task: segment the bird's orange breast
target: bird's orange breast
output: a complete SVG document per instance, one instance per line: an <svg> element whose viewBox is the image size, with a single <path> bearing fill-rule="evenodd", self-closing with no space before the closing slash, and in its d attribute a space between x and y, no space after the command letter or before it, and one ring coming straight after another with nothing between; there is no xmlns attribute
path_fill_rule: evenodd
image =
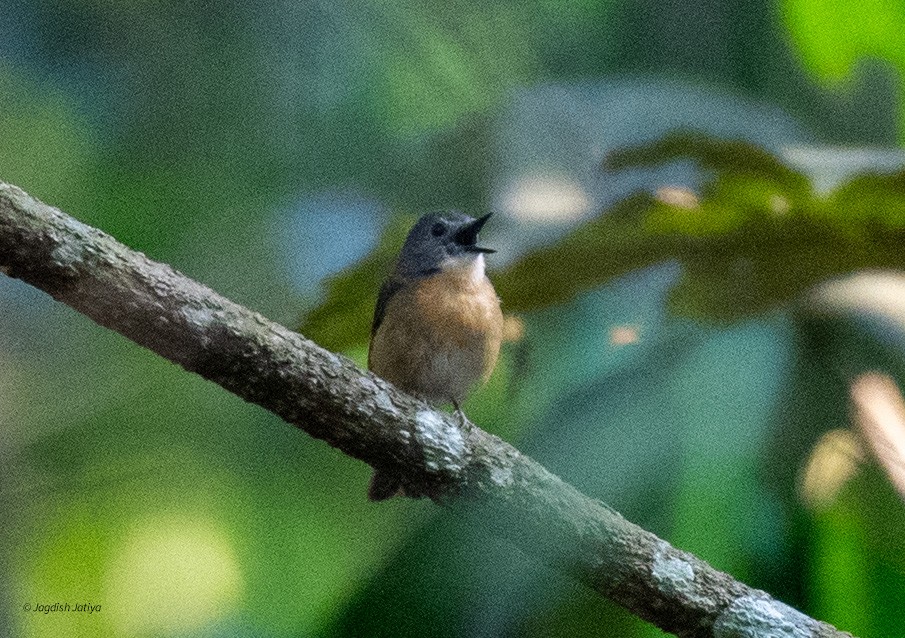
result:
<svg viewBox="0 0 905 638"><path fill-rule="evenodd" d="M503 319L498 298L492 285L482 272L478 277L473 269L462 268L448 270L408 284L395 294L388 303L383 321L373 337L369 354L369 367L376 373L406 391L420 395L433 402L461 402L473 386L489 377L497 361L502 337Z"/></svg>

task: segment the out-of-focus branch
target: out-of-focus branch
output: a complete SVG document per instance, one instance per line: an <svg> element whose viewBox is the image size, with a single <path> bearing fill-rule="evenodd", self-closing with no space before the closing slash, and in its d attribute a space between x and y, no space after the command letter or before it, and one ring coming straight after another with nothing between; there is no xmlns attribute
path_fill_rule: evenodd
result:
<svg viewBox="0 0 905 638"><path fill-rule="evenodd" d="M461 431L451 416L437 411L299 335L223 297L191 279L124 246L111 237L37 201L15 187L0 182L0 269L11 277L20 278L103 325L272 412L349 455L402 476L408 495L427 495L436 502L480 522L487 529L514 542L525 551L572 574L587 585L664 630L683 636L810 638L848 636L737 581L631 523L599 501L588 498L503 441L473 426Z"/></svg>

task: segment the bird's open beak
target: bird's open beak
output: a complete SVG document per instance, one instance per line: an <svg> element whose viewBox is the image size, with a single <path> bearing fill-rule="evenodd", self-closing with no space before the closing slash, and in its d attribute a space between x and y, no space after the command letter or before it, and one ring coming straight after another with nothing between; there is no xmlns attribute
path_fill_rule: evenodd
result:
<svg viewBox="0 0 905 638"><path fill-rule="evenodd" d="M497 252L493 249L477 246L477 236L481 229L491 216L492 212L487 214L461 227L456 233L454 239L457 243L464 247L466 251L471 252L489 254Z"/></svg>

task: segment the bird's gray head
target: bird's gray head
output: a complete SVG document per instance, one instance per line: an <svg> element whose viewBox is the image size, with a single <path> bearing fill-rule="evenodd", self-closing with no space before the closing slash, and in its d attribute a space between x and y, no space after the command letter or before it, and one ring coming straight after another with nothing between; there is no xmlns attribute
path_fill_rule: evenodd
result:
<svg viewBox="0 0 905 638"><path fill-rule="evenodd" d="M405 276L410 277L430 275L448 268L468 266L478 261L483 265L483 254L496 252L492 249L483 247L477 245L477 235L491 214L476 219L461 213L452 211L427 214L420 218L410 231L402 249L396 271Z"/></svg>

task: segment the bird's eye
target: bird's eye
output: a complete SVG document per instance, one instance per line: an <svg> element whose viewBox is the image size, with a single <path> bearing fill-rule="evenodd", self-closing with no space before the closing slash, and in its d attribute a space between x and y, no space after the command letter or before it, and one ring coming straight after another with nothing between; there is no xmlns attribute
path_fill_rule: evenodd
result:
<svg viewBox="0 0 905 638"><path fill-rule="evenodd" d="M447 229L445 224L441 222L437 222L432 226L431 230L431 234L435 237L440 237L444 235Z"/></svg>

